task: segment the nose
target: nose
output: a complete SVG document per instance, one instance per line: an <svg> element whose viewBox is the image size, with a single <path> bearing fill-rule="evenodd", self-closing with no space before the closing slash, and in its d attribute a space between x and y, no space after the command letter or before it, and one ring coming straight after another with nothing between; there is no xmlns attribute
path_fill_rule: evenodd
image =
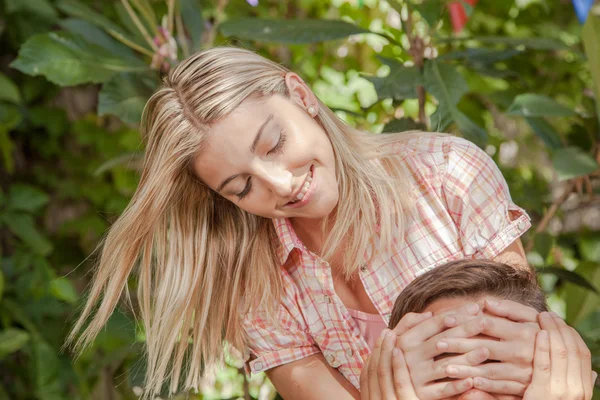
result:
<svg viewBox="0 0 600 400"><path fill-rule="evenodd" d="M267 184L270 188L272 192L282 197L286 197L291 195L293 188L292 181L293 183L293 174L286 169L279 166L273 166L266 168L261 172L262 177Z"/></svg>

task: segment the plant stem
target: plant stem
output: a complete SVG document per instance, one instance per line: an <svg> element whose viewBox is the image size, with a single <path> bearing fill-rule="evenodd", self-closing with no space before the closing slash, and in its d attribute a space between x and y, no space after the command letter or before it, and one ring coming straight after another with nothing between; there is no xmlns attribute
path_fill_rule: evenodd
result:
<svg viewBox="0 0 600 400"><path fill-rule="evenodd" d="M158 51L158 48L144 26L139 19L129 3L128 0L121 0L122 3L129 15L132 20L140 32L144 37L154 51Z"/></svg>
<svg viewBox="0 0 600 400"><path fill-rule="evenodd" d="M407 2L407 17L402 19L402 13L399 14L404 27L404 30L410 45L409 52L413 58L415 66L421 71L423 71L424 63L424 50L425 48L423 40L418 34L413 34L413 28L412 11L410 6ZM424 125L427 125L425 110L426 91L423 85L417 85L416 89L418 98L419 111L418 122Z"/></svg>

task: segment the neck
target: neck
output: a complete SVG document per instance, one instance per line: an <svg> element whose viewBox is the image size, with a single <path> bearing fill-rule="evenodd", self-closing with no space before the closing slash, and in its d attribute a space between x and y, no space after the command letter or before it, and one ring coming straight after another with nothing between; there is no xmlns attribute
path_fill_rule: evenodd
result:
<svg viewBox="0 0 600 400"><path fill-rule="evenodd" d="M329 216L326 229L323 232L324 219L320 218L316 219L306 218L294 218L290 219L295 232L298 237L309 250L317 254L321 254L323 245L335 221L335 208Z"/></svg>

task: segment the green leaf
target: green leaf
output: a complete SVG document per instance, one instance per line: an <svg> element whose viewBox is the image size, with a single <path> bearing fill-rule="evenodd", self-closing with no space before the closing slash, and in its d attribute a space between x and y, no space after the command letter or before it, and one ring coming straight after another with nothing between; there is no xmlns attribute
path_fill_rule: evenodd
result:
<svg viewBox="0 0 600 400"><path fill-rule="evenodd" d="M125 36L126 36L125 32L116 24L106 17L90 8L80 1L76 0L58 0L56 3L56 7L71 17L82 19L102 28L107 31L113 31Z"/></svg>
<svg viewBox="0 0 600 400"><path fill-rule="evenodd" d="M506 36L478 36L474 37L464 37L458 38L452 37L440 39L439 42L454 42L475 41L486 44L500 44L515 47L523 47L536 50L565 50L572 51L572 48L561 41L556 39L544 37L536 37L518 38Z"/></svg>
<svg viewBox="0 0 600 400"><path fill-rule="evenodd" d="M577 115L574 111L564 106L547 96L531 93L527 93L516 96L513 102L507 111L508 116L509 115L528 117L568 117Z"/></svg>
<svg viewBox="0 0 600 400"><path fill-rule="evenodd" d="M548 148L555 150L563 147L562 141L558 133L553 126L548 123L544 118L534 117L526 117L525 119L532 129L537 136L541 138Z"/></svg>
<svg viewBox="0 0 600 400"><path fill-rule="evenodd" d="M600 16L596 15L592 12L590 12L584 25L582 32L582 39L586 56L587 56L589 68L592 78L592 82L595 95L597 118L600 118Z"/></svg>
<svg viewBox="0 0 600 400"><path fill-rule="evenodd" d="M365 76L366 79L373 83L379 99L391 98L395 100L403 100L409 98L417 98L416 85L423 85L421 73L416 67L404 67L401 63L394 60L387 60L386 63L390 68L389 74L385 77L379 77Z"/></svg>
<svg viewBox="0 0 600 400"><path fill-rule="evenodd" d="M139 124L141 119L142 112L147 101L156 87L157 83L146 77L125 73L116 75L109 81L104 84L99 94L98 115L112 114L118 116L122 121L132 124Z"/></svg>
<svg viewBox="0 0 600 400"><path fill-rule="evenodd" d="M580 322L576 325L576 329L580 332L587 338L596 341L600 340L600 310L596 310L598 311L593 312L586 317Z"/></svg>
<svg viewBox="0 0 600 400"><path fill-rule="evenodd" d="M226 37L230 37L234 36L248 40L293 44L302 44L322 42L332 40L345 38L353 34L371 33L369 31L347 22L339 20L329 20L311 19L285 20L250 18L240 18L227 21L220 25L221 33Z"/></svg>
<svg viewBox="0 0 600 400"><path fill-rule="evenodd" d="M60 26L66 30L80 36L90 43L102 47L112 54L128 59L132 62L141 66L145 65L143 61L137 57L133 51L128 47L107 34L101 29L89 22L82 19L70 18L72 19L66 19L59 22Z"/></svg>
<svg viewBox="0 0 600 400"><path fill-rule="evenodd" d="M485 48L467 48L469 49L453 51L440 55L437 59L438 61L443 60L464 60L471 64L480 65L489 65L512 58L516 55L521 53L521 51L513 49L500 50Z"/></svg>
<svg viewBox="0 0 600 400"><path fill-rule="evenodd" d="M10 231L26 243L36 252L41 255L48 255L52 250L52 244L36 230L33 218L29 215L20 213L7 212L1 216L3 221L8 227Z"/></svg>
<svg viewBox="0 0 600 400"><path fill-rule="evenodd" d="M22 100L20 94L19 90L15 83L3 73L0 73L0 101L6 101L15 104L20 104Z"/></svg>
<svg viewBox="0 0 600 400"><path fill-rule="evenodd" d="M50 293L57 298L64 301L72 304L76 302L79 297L71 281L66 278L60 278L52 279L49 284Z"/></svg>
<svg viewBox="0 0 600 400"><path fill-rule="evenodd" d="M18 351L26 345L30 338L30 335L25 331L20 329L14 328L9 328L3 331L0 331L0 359L1 359L17 351Z"/></svg>
<svg viewBox="0 0 600 400"><path fill-rule="evenodd" d="M58 18L58 14L52 5L48 0L5 0L5 8L7 13L9 14L17 12L22 12L28 14L35 14L49 21L53 22Z"/></svg>
<svg viewBox="0 0 600 400"><path fill-rule="evenodd" d="M427 23L431 27L435 27L438 23L441 20L445 5L446 2L443 0L426 0L419 4L414 4L413 7L421 16Z"/></svg>
<svg viewBox="0 0 600 400"><path fill-rule="evenodd" d="M592 156L576 147L568 147L554 151L552 155L552 160L553 166L557 172L559 180L565 180L589 174L597 170L599 167L597 163Z"/></svg>
<svg viewBox="0 0 600 400"><path fill-rule="evenodd" d="M200 1L198 0L180 0L181 13L186 30L189 32L192 40L192 50L196 51L201 49L202 42L201 41L204 28L204 20L202 16Z"/></svg>
<svg viewBox="0 0 600 400"><path fill-rule="evenodd" d="M454 121L463 135L468 139L480 145L484 144L487 139L487 134L485 130L477 125L459 110L456 105L462 96L468 91L468 87L462 75L457 71L455 67L448 64L438 63L434 60L428 60L425 65L424 80L426 90L432 94L438 101L438 108L432 117L432 126L434 130L444 130L449 120Z"/></svg>
<svg viewBox="0 0 600 400"><path fill-rule="evenodd" d="M399 119L395 119L387 123L384 127L382 133L392 133L408 131L415 130L426 130L426 127L423 125L418 123L410 118L401 118Z"/></svg>
<svg viewBox="0 0 600 400"><path fill-rule="evenodd" d="M37 187L24 184L16 183L10 187L8 198L8 208L12 210L32 212L36 211L45 205L49 200L48 195Z"/></svg>
<svg viewBox="0 0 600 400"><path fill-rule="evenodd" d="M535 235L534 240L534 248L541 256L545 260L547 259L554 244L554 238L549 234L544 232L540 232Z"/></svg>
<svg viewBox="0 0 600 400"><path fill-rule="evenodd" d="M594 293L599 293L595 286L590 283L586 278L574 271L570 271L566 269L558 267L541 267L537 269L538 273L543 274L551 274L556 276L560 279L574 284L582 288L588 289Z"/></svg>
<svg viewBox="0 0 600 400"><path fill-rule="evenodd" d="M88 82L99 83L107 81L115 74L119 72L142 72L148 70L147 66L133 65L130 60L117 57L99 46L89 43L79 36L66 32L51 32L49 33L35 36L30 39L20 48L18 58L11 63L12 67L32 76L42 75L55 84L62 86L70 86Z"/></svg>
<svg viewBox="0 0 600 400"><path fill-rule="evenodd" d="M0 272L0 302L1 302L4 291L5 285L5 280L4 275L1 269Z"/></svg>
<svg viewBox="0 0 600 400"><path fill-rule="evenodd" d="M578 241L579 250L581 253L583 260L592 261L600 263L600 234L596 234L596 235L584 237L581 237Z"/></svg>
<svg viewBox="0 0 600 400"><path fill-rule="evenodd" d="M570 325L575 326L589 314L594 311L599 309L600 305L600 295L591 291L582 291L579 285L571 283L566 283L564 288L565 292L564 298L566 301L566 320ZM600 287L600 265L594 262L581 262L575 270L576 273L595 287Z"/></svg>

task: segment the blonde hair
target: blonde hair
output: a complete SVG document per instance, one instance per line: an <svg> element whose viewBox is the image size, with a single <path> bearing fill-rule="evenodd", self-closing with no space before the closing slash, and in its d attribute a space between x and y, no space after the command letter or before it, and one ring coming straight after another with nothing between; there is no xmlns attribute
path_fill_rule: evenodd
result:
<svg viewBox="0 0 600 400"><path fill-rule="evenodd" d="M151 396L159 392L164 382L170 379L170 391L178 391L182 380L185 389L197 389L207 367L221 364L225 343L241 350L247 345L241 317L254 308L264 308L272 319L283 291L277 255L278 240L271 220L249 214L212 191L193 174L190 164L200 151L211 124L227 115L248 97L262 98L275 94L290 96L284 78L289 69L247 50L229 47L218 47L197 53L183 61L168 74L163 85L147 102L142 119L142 131L146 147L143 169L138 186L129 204L98 246L101 254L86 304L68 339L79 350L92 342L113 311L124 291L130 300L126 281L135 269L138 275L138 299L141 319L145 328L147 358L146 395ZM373 135L351 128L320 102L317 118L333 146L340 195L335 218L322 226L331 225L324 247L323 259L328 260L343 243L345 275L350 276L373 243L377 227L380 246L390 246L403 230L403 217L407 194L401 190L402 166L388 143L399 141L397 135Z"/></svg>

